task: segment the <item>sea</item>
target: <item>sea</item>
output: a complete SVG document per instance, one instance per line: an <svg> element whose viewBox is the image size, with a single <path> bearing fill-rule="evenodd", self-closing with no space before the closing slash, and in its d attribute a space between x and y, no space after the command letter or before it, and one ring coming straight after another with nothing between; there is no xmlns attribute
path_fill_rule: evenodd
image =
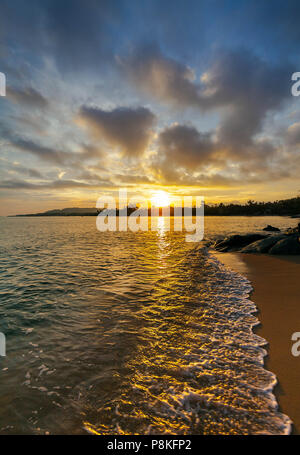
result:
<svg viewBox="0 0 300 455"><path fill-rule="evenodd" d="M259 322L256 305L250 300L251 285L247 279L225 267L207 248L207 242L235 233L260 232L268 223L283 229L295 225L298 221L283 217L206 217L204 242L186 242L185 233L166 230L166 219L159 217L156 231L138 232L99 232L96 227L96 217L0 217L0 330L6 337L6 356L0 357L0 434L76 434L125 435L163 434L182 435L288 434L291 429L291 420L279 410L273 391L277 378L263 367L267 341L258 336L253 329Z"/></svg>

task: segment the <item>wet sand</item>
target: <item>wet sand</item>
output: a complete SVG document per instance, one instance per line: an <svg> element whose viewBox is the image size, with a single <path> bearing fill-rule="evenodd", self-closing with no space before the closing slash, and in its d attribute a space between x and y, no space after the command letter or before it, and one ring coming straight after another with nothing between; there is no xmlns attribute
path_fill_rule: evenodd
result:
<svg viewBox="0 0 300 455"><path fill-rule="evenodd" d="M225 265L247 277L251 282L254 289L251 298L258 308L258 315L261 325L256 328L256 333L268 341L268 355L265 360L266 368L276 374L279 383L274 390L281 411L289 416L293 422L293 434L300 434L300 357L294 357L291 352L292 342L291 337L294 332L300 332L300 256L281 256L255 255L236 253L217 253L216 255Z"/></svg>

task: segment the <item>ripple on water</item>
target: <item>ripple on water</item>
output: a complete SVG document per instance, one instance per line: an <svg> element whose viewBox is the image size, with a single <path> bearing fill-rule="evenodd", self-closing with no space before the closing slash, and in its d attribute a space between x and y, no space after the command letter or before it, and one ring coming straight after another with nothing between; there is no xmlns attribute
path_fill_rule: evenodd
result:
<svg viewBox="0 0 300 455"><path fill-rule="evenodd" d="M0 409L0 428L2 433L83 433L87 431L103 434L143 434L150 433L192 434L282 434L290 431L290 419L278 411L272 391L277 378L263 367L266 342L251 330L258 322L254 303L249 300L250 284L245 278L228 270L203 250L185 242L182 233L97 233L94 218L66 219L15 219L1 220L4 243L0 250L4 256L0 266L1 282L0 330L8 335L7 357L0 360L0 378L3 392ZM266 225L266 219L257 221ZM14 240L10 235L14 228Z"/></svg>

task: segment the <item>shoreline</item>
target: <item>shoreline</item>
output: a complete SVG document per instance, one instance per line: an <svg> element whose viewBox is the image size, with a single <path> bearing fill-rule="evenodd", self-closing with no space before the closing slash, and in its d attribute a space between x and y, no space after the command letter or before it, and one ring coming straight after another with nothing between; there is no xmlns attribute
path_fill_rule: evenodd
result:
<svg viewBox="0 0 300 455"><path fill-rule="evenodd" d="M273 391L279 406L280 411L289 416L293 423L291 434L300 434L300 400L298 389L300 382L300 358L293 356L291 352L292 342L291 337L294 332L300 331L300 256L277 256L236 253L222 253L214 252L215 256L226 266L244 276L251 282L253 290L249 298L257 305L259 324L252 330L267 341L267 355L264 362L265 368L275 374L278 382Z"/></svg>

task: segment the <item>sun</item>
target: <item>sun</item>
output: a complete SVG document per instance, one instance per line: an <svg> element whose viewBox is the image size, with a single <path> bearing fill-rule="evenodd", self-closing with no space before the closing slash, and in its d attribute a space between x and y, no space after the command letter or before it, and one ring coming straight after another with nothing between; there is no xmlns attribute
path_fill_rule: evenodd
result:
<svg viewBox="0 0 300 455"><path fill-rule="evenodd" d="M160 190L161 191L156 191L152 196L150 200L151 200L151 204L152 206L161 207L165 207L170 205L170 198L167 192Z"/></svg>

